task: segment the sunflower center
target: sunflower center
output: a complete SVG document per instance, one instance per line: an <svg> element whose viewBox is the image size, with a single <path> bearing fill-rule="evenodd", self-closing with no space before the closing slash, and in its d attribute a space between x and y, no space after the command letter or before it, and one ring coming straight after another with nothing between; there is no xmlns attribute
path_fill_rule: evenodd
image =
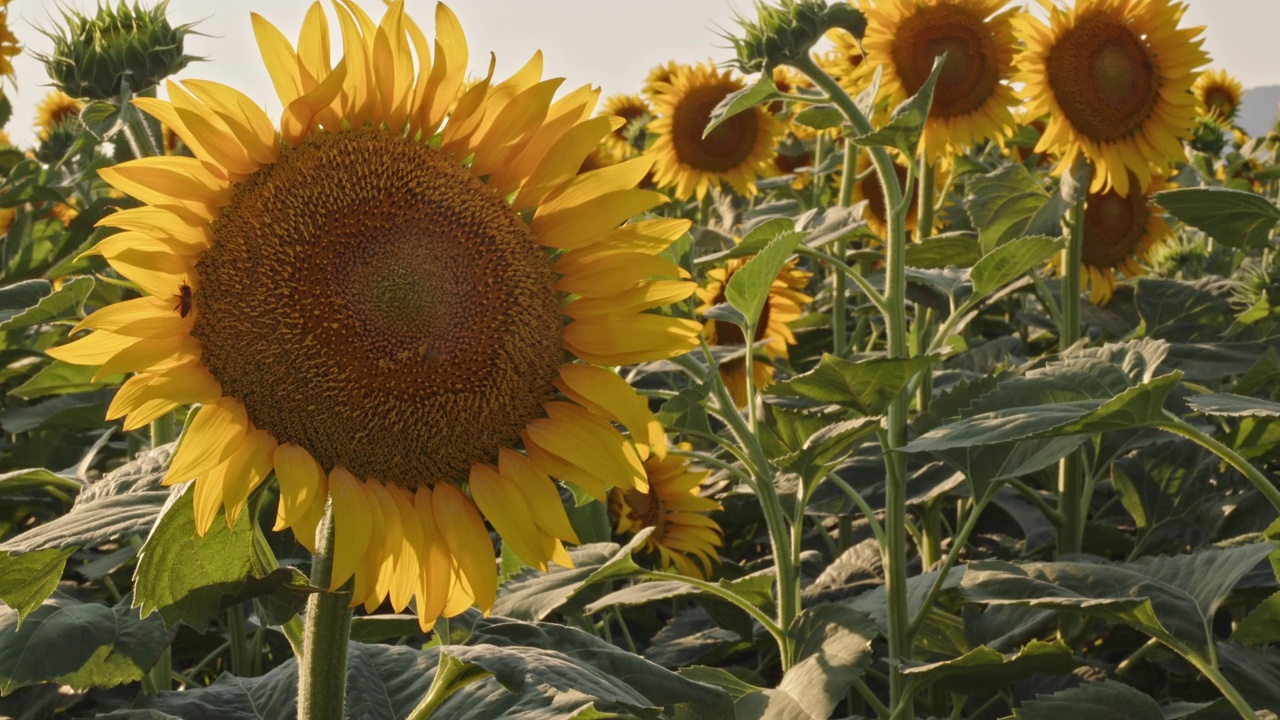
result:
<svg viewBox="0 0 1280 720"><path fill-rule="evenodd" d="M237 187L233 201L212 225L215 241L196 266L202 283L193 299L199 312L192 334L202 342L205 363L229 395L241 401L255 425L309 450L328 470L339 464L361 477L408 486L466 478L471 463L495 460L499 448L514 443L527 422L541 415L542 403L554 394L552 382L561 361L559 298L549 260L519 215L455 161L427 145L373 130L313 135Z"/></svg>
<svg viewBox="0 0 1280 720"><path fill-rule="evenodd" d="M1134 253L1143 239L1151 211L1145 194L1131 191L1127 198L1113 191L1091 194L1086 199L1082 256L1083 262L1097 268L1113 268Z"/></svg>
<svg viewBox="0 0 1280 720"><path fill-rule="evenodd" d="M995 40L983 17L972 9L956 4L940 4L918 8L900 22L896 30L891 52L895 68L908 94L915 95L930 76L936 58L945 53L947 57L936 85L930 115L936 118L951 118L965 115L981 108L993 94L1001 78Z"/></svg>
<svg viewBox="0 0 1280 720"><path fill-rule="evenodd" d="M703 134L714 108L729 94L739 89L735 83L722 81L714 84L691 86L672 112L673 121L672 138L677 158L683 163L699 170L711 172L723 172L736 168L750 156L756 144L759 122L754 111L742 112L727 119L704 138Z"/></svg>
<svg viewBox="0 0 1280 720"><path fill-rule="evenodd" d="M1204 101L1209 110L1218 110L1221 114L1229 116L1233 113L1236 104L1236 100L1233 94L1227 89L1220 87L1211 87L1204 93Z"/></svg>
<svg viewBox="0 0 1280 720"><path fill-rule="evenodd" d="M1126 25L1099 13L1080 18L1076 25L1065 32L1051 50L1047 64L1048 82L1059 105L1076 131L1095 142L1117 141L1130 136L1144 125L1159 99L1160 77L1143 41Z"/></svg>

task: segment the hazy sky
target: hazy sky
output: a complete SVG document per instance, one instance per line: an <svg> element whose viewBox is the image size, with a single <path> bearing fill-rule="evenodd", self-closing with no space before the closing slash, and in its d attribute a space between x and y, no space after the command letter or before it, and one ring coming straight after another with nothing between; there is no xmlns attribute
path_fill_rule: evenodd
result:
<svg viewBox="0 0 1280 720"><path fill-rule="evenodd" d="M449 4L460 17L470 43L473 70L483 70L490 50L497 54L497 75L510 74L540 47L545 55L545 77L566 76L566 88L588 83L602 86L605 94L637 91L650 66L673 59L694 61L711 57L719 61L731 56L717 28L735 29L734 11L747 12L752 6L750 0L453 0ZM251 10L261 13L293 40L309 3L304 0L170 0L170 16L173 22L200 22L198 29L209 37L190 37L187 52L208 57L210 62L192 64L183 75L221 81L233 85L278 113L270 83L254 43L249 16ZM1277 46L1277 31L1280 27L1280 0L1185 0L1190 7L1183 24L1206 26L1206 47L1213 59L1213 67L1225 67L1248 87L1280 83L1280 50ZM29 143L35 106L48 90L42 65L28 53L48 49L48 41L36 28L53 26L57 4L52 0L14 0L9 4L10 25L28 51L16 61L19 88L5 87L16 109L7 129L16 142ZM430 35L434 3L430 0L407 0L409 10ZM381 16L382 0L356 0L376 18ZM61 0L62 5L82 9L96 8L95 0Z"/></svg>

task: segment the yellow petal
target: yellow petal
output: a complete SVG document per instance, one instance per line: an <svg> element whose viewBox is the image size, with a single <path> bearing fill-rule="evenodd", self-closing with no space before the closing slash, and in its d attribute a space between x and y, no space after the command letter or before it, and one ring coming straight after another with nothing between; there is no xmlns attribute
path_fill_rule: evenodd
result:
<svg viewBox="0 0 1280 720"><path fill-rule="evenodd" d="M559 272L566 274L609 255L631 252L653 255L660 254L689 229L692 221L676 218L660 218L631 223L615 229L606 234L596 243L566 253L558 259L556 264ZM707 272L708 277L716 277L717 269Z"/></svg>
<svg viewBox="0 0 1280 720"><path fill-rule="evenodd" d="M88 329L105 330L128 337L163 337L184 332L189 329L191 315L184 319L175 308L176 299L142 297L108 305L91 314L72 328L71 334Z"/></svg>
<svg viewBox="0 0 1280 720"><path fill-rule="evenodd" d="M624 320L618 319L587 318L574 321L562 330L562 341L567 349L581 359L598 365L617 366L670 358L683 354L697 347L702 325L695 321L646 313L641 313Z"/></svg>
<svg viewBox="0 0 1280 720"><path fill-rule="evenodd" d="M279 487L279 500L276 523L273 529L278 531L293 526L307 516L314 503L323 505L326 497L327 483L323 469L307 450L295 444L286 442L278 445L274 451L273 464Z"/></svg>
<svg viewBox="0 0 1280 720"><path fill-rule="evenodd" d="M302 88L298 70L298 60L293 48L286 37L275 27L259 14L251 12L251 19L254 32L262 57L282 105L286 107L301 94Z"/></svg>
<svg viewBox="0 0 1280 720"><path fill-rule="evenodd" d="M380 605L383 599L388 597L401 563L404 550L404 534L397 505L386 487L379 482L370 482L365 486L373 501L377 503L382 527L382 537L378 547L370 547L379 557L376 568L376 574L370 593L365 600L366 611L372 612ZM408 598L407 594L397 612L407 606Z"/></svg>
<svg viewBox="0 0 1280 720"><path fill-rule="evenodd" d="M232 458L228 457L200 477L194 485L193 496L195 530L198 536L202 537L207 533L223 503L223 485L226 469Z"/></svg>
<svg viewBox="0 0 1280 720"><path fill-rule="evenodd" d="M540 83L524 91L503 108L490 126L477 133L472 142L476 154L472 164L472 173L478 176L489 175L499 166L510 162L512 157L522 148L521 141L526 139L545 118L551 101L556 91L564 80L557 78Z"/></svg>
<svg viewBox="0 0 1280 720"><path fill-rule="evenodd" d="M130 431L145 425L161 415L187 404L215 402L221 395L221 386L203 366L197 362L180 367L172 368L161 374L142 373L132 378L117 393L107 412L106 419L111 420L127 414L124 430ZM145 384L135 385L129 383L146 378Z"/></svg>
<svg viewBox="0 0 1280 720"><path fill-rule="evenodd" d="M597 241L606 233L637 214L651 209L668 201L667 197L655 191L634 189L613 191L567 209L536 216L530 225L539 243L550 247L568 249L580 248Z"/></svg>
<svg viewBox="0 0 1280 720"><path fill-rule="evenodd" d="M495 559L490 538L480 515L473 503L457 489L447 483L439 483L432 489L432 501L433 513L436 524L458 567L461 575L465 577L477 605L486 615L491 610L496 597L497 579Z"/></svg>
<svg viewBox="0 0 1280 720"><path fill-rule="evenodd" d="M545 572L549 553L543 547L543 535L534 522L520 492L511 481L501 475L497 469L489 465L476 463L472 465L469 475L469 488L471 495L480 511L516 555L527 564Z"/></svg>
<svg viewBox="0 0 1280 720"><path fill-rule="evenodd" d="M630 431L634 442L650 447L658 457L666 457L666 442L664 429L650 410L647 401L642 397L622 378L612 371L599 367L577 363L562 364L556 385L566 396L601 416L619 423Z"/></svg>
<svg viewBox="0 0 1280 720"><path fill-rule="evenodd" d="M682 274L681 268L665 258L639 253L619 253L602 257L590 263L583 263L569 270L557 263L553 268L564 276L557 282L557 289L585 297L609 297L637 286L652 278L679 278Z"/></svg>
<svg viewBox="0 0 1280 720"><path fill-rule="evenodd" d="M568 519L563 503L554 483L546 474L540 471L528 457L512 449L503 448L499 450L499 469L502 475L510 480L519 491L534 522L548 534L577 544L579 540Z"/></svg>
<svg viewBox="0 0 1280 720"><path fill-rule="evenodd" d="M397 612L402 612L408 605L417 587L420 576L419 559L423 545L423 531L413 511L410 496L406 490L397 486L388 486L387 489L394 503L403 537L401 553L389 590L389 598L393 609Z"/></svg>
<svg viewBox="0 0 1280 720"><path fill-rule="evenodd" d="M520 190L513 205L513 209L521 211L535 207L550 194L561 189L564 185L574 178L588 154L599 146L600 140L621 123L620 119L609 117L598 117L581 122L554 139L548 138L552 143L530 172L528 179Z"/></svg>
<svg viewBox="0 0 1280 720"><path fill-rule="evenodd" d="M645 282L614 295L603 297L582 298L566 304L562 310L563 314L576 319L590 317L615 316L629 316L647 310L681 301L694 294L697 290L696 282L680 280L658 280Z"/></svg>
<svg viewBox="0 0 1280 720"><path fill-rule="evenodd" d="M539 447L580 468L610 487L647 487L647 481L641 460L629 442L612 426L583 409L566 403L552 401L544 405L549 418L533 420L527 426L528 435Z"/></svg>
<svg viewBox="0 0 1280 720"><path fill-rule="evenodd" d="M99 331L64 345L50 348L45 351L47 355L61 361L79 365L101 365L112 357L138 343L142 338L122 336L109 332Z"/></svg>
<svg viewBox="0 0 1280 720"><path fill-rule="evenodd" d="M273 455L277 444L275 440L266 430L258 429L249 432L232 455L229 463L223 492L228 526L232 527L246 506L250 495L266 478L271 472Z"/></svg>
<svg viewBox="0 0 1280 720"><path fill-rule="evenodd" d="M162 338L147 338L117 353L104 362L94 377L99 378L119 373L142 371L164 360L180 353L194 354L193 350L198 353L198 341L186 334Z"/></svg>
<svg viewBox="0 0 1280 720"><path fill-rule="evenodd" d="M190 254L197 254L207 248L212 242L213 236L206 222L188 213L176 212L172 209L145 206L120 211L107 215L96 223L96 227L114 227L123 230L139 232L156 239L174 241L189 248Z"/></svg>
<svg viewBox="0 0 1280 720"><path fill-rule="evenodd" d="M463 83L468 65L468 48L462 27L456 16L443 2L436 4L435 23L435 52L426 95L420 112L424 138L432 136L440 126Z"/></svg>
<svg viewBox="0 0 1280 720"><path fill-rule="evenodd" d="M278 159L279 141L273 123L263 110L246 95L229 86L207 80L188 80L183 83L191 93L211 107L227 124L254 160L263 165L274 163Z"/></svg>
<svg viewBox="0 0 1280 720"><path fill-rule="evenodd" d="M444 608L453 583L452 559L448 549L435 523L431 490L424 486L418 488L414 498L413 509L418 525L422 530L422 550L419 555L420 573L415 591L417 599L417 609L422 629L428 632Z"/></svg>
<svg viewBox="0 0 1280 720"><path fill-rule="evenodd" d="M248 420L244 407L239 401L229 397L224 397L199 409L183 434L180 443L162 483L166 486L188 481L203 474L230 456L248 430Z"/></svg>
<svg viewBox="0 0 1280 720"><path fill-rule="evenodd" d="M333 511L335 527L334 554L329 590L336 590L352 577L365 554L372 532L372 516L369 499L361 482L339 465L329 473L329 487L333 502Z"/></svg>
<svg viewBox="0 0 1280 720"><path fill-rule="evenodd" d="M521 433L523 443L530 460L538 471L575 485L596 499L602 502L606 501L608 488L602 480L593 474L563 459L538 445L526 431Z"/></svg>

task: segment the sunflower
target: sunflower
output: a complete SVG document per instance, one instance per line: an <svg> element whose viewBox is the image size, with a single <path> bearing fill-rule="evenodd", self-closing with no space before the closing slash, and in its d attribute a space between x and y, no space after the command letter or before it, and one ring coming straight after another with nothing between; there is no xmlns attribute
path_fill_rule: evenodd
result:
<svg viewBox="0 0 1280 720"><path fill-rule="evenodd" d="M0 0L0 78L15 78L15 70L11 59L20 53L21 49L16 36L8 26L8 8L9 0Z"/></svg>
<svg viewBox="0 0 1280 720"><path fill-rule="evenodd" d="M633 142L636 132L642 129L638 122L651 115L650 107L644 99L637 95L618 94L610 97L605 102L602 115L619 117L624 122L605 137L604 145L618 159L627 159L638 154L637 148Z"/></svg>
<svg viewBox="0 0 1280 720"><path fill-rule="evenodd" d="M1048 115L1050 120L1036 151L1054 150L1062 158L1057 170L1069 168L1081 153L1097 167L1089 190L1097 193L1115 187L1121 195L1128 195L1131 178L1136 178L1139 192L1152 182L1151 165L1185 157L1181 140L1189 137L1197 115L1197 100L1190 92L1199 68L1209 60L1198 37L1202 29L1177 27L1187 6L1168 0L1079 0L1070 12L1051 6L1048 25L1027 14L1015 20L1026 47L1018 59L1020 90L1032 117Z"/></svg>
<svg viewBox="0 0 1280 720"><path fill-rule="evenodd" d="M826 32L825 37L833 43L831 48L814 56L815 63L836 81L848 93L855 96L869 85L872 75L858 42L850 32L836 27Z"/></svg>
<svg viewBox="0 0 1280 720"><path fill-rule="evenodd" d="M983 138L1001 138L1011 132L1015 123L1010 108L1018 102L1008 83L1013 74L1017 41L1012 20L1021 12L1015 8L1000 12L1008 0L875 0L865 7L868 25L863 45L870 59L883 67L881 94L895 106L918 92L930 75L937 56L946 52L947 60L937 82L921 141L928 156L935 159L961 153Z"/></svg>
<svg viewBox="0 0 1280 720"><path fill-rule="evenodd" d="M635 187L652 162L645 157L581 175L578 166L611 128L608 118L590 118L599 94L587 85L553 101L561 79L541 81L541 53L506 81L481 80L447 113L467 66L467 45L455 14L438 4L434 57L424 34L396 1L377 24L352 2L336 6L344 57L331 65L328 20L318 2L306 14L296 51L280 31L254 14L256 38L284 109L278 130L252 99L225 85L197 80L168 84L169 100L137 98L136 105L172 128L196 157L161 156L127 162L99 171L104 180L145 204L107 216L99 224L120 229L94 249L147 295L97 310L73 329L97 331L49 353L66 362L101 366L100 374L133 371L107 411L131 430L187 403L199 403L165 478L167 485L194 480L196 531L205 534L221 509L232 523L273 470L280 488L277 529L289 528L310 549L327 503L335 520L332 589L354 578L354 604L405 609L413 595L423 628L474 603L487 612L496 597L496 561L483 517L528 565L570 564L561 541L576 541L551 477L574 483L603 501L610 487L647 489L642 460L666 455L665 436L645 403L609 366L673 357L697 346L700 323L646 312L695 292L676 266L656 256L688 228L688 221L662 219L620 224L666 199Z"/></svg>
<svg viewBox="0 0 1280 720"><path fill-rule="evenodd" d="M1174 184L1164 181L1162 173L1153 173L1153 182L1146 193L1134 192L1122 196L1116 188L1101 192L1091 193L1086 197L1082 251L1081 276L1087 278L1091 302L1097 305L1105 305L1113 295L1118 272L1128 279L1145 274L1142 264L1149 263L1153 250L1169 236L1171 231L1149 194L1174 188Z"/></svg>
<svg viewBox="0 0 1280 720"><path fill-rule="evenodd" d="M690 469L687 456L670 454L665 457L652 456L643 463L648 481L648 490L618 488L611 492L609 507L616 520L616 530L619 535L634 534L647 527L656 528L642 545L643 549L659 555L663 567L690 577L705 579L710 576L713 565L717 562L722 533L718 524L706 514L722 508L717 502L700 494L700 487L710 471ZM692 449L688 443L677 446L686 451Z"/></svg>
<svg viewBox="0 0 1280 720"><path fill-rule="evenodd" d="M650 69L642 88L642 94L648 97L652 100L654 96L663 92L665 88L669 86L678 72L689 69L687 65L674 61L669 61Z"/></svg>
<svg viewBox="0 0 1280 720"><path fill-rule="evenodd" d="M654 167L655 180L659 187L672 187L678 199L703 198L709 188L723 181L729 183L738 194L748 197L756 195L755 179L770 173L776 143L782 133L782 125L765 107L757 106L727 119L704 138L703 134L713 109L728 95L744 88L742 80L705 62L693 68L679 69L669 84L658 82L653 102L658 117L650 123L648 130L656 139L646 153L656 160Z"/></svg>
<svg viewBox="0 0 1280 720"><path fill-rule="evenodd" d="M1195 97L1204 105L1207 112L1226 124L1232 123L1237 116L1243 95L1243 85L1224 70L1203 71L1197 78L1192 87Z"/></svg>
<svg viewBox="0 0 1280 720"><path fill-rule="evenodd" d="M789 357L788 346L796 344L796 339L788 325L801 317L805 305L812 302L812 298L803 292L808 286L812 273L795 268L798 260L794 259L786 264L773 281L758 321L754 342L763 342L764 358L753 362L753 381L757 390L766 387L773 382L775 371L773 360ZM725 290L730 279L750 258L733 258L723 267L707 271L707 283L696 292L701 303L696 312L701 314L726 301ZM720 363L720 375L739 409L748 403L745 358L736 358ZM704 336L710 345L741 347L746 345L744 334L739 327L730 323L708 320L704 326Z"/></svg>
<svg viewBox="0 0 1280 720"><path fill-rule="evenodd" d="M54 130L66 123L77 118L84 107L84 103L58 90L48 92L37 107L36 125L39 139L47 140Z"/></svg>

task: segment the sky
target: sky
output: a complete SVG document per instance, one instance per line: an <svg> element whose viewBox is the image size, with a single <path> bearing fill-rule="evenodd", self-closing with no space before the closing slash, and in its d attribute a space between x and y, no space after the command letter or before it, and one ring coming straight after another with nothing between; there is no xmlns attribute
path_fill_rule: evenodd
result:
<svg viewBox="0 0 1280 720"><path fill-rule="evenodd" d="M497 54L497 78L517 70L538 48L544 51L544 77L566 77L566 89L589 83L601 86L605 95L637 91L650 68L672 59L690 62L711 58L720 62L732 56L720 31L737 29L734 12L746 13L754 6L751 0L453 0L448 4L458 14L468 38L474 72L484 71L490 50ZM253 39L249 13L256 10L294 40L309 3L303 0L170 0L171 23L199 22L197 29L205 35L188 37L187 53L207 57L210 62L194 63L178 77L206 78L233 85L264 104L273 115L280 109ZM1214 66L1227 69L1247 87L1280 84L1280 52L1276 47L1276 29L1280 27L1280 0L1185 0L1189 7L1183 25L1205 26L1205 45ZM31 143L36 105L49 90L43 67L30 53L48 50L49 42L38 29L54 27L59 5L92 12L96 0L11 0L9 24L27 51L15 61L19 87L5 87L16 108L7 129L17 144ZM430 0L407 0L407 7L430 37L434 3ZM383 0L356 0L376 18L381 16Z"/></svg>

